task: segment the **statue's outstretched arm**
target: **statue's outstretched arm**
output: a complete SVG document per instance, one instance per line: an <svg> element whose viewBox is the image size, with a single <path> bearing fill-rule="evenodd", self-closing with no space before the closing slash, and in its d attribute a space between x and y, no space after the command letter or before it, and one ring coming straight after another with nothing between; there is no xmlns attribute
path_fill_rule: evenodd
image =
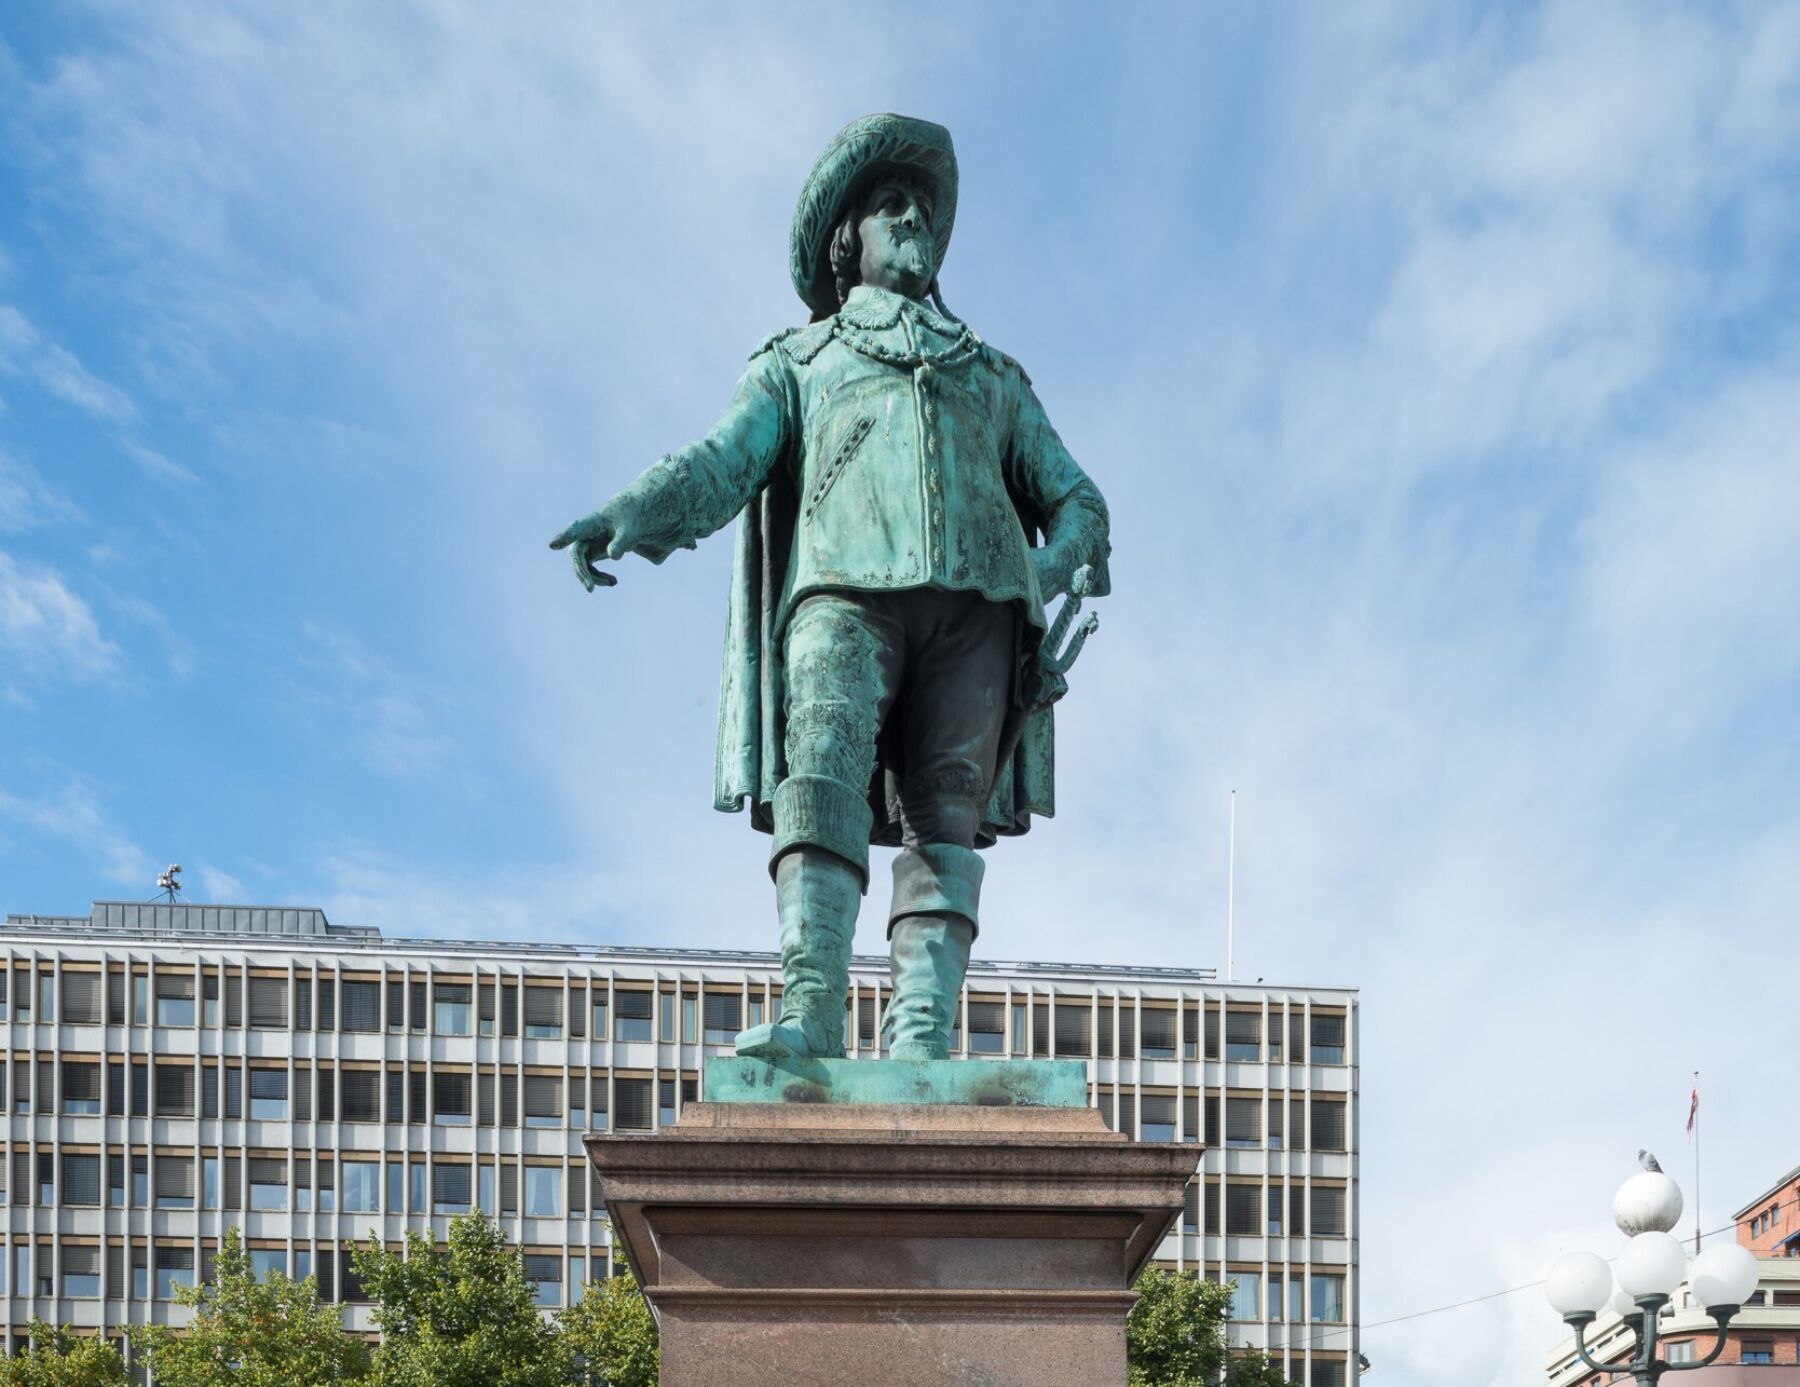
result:
<svg viewBox="0 0 1800 1387"><path fill-rule="evenodd" d="M1045 523L1044 544L1034 552L1042 600L1047 601L1057 594L1067 592L1074 572L1085 565L1093 569L1087 596L1105 596L1111 589L1106 559L1110 552L1110 517L1100 490L1068 452L1027 380L1020 373L1018 406L1013 429L1010 460L1014 484L1039 508Z"/></svg>
<svg viewBox="0 0 1800 1387"><path fill-rule="evenodd" d="M630 552L660 563L677 548L688 548L729 523L764 484L786 446L793 409L793 384L783 357L776 350L759 353L738 384L724 417L704 438L661 459L597 511L569 526L550 542L553 549L571 548L577 575L588 589L616 584L616 577L593 566L598 559L617 559Z"/></svg>

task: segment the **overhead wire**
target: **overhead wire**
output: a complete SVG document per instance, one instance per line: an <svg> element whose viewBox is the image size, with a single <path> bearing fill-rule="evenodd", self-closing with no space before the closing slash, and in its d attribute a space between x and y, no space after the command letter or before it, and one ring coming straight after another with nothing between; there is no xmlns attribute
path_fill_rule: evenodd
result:
<svg viewBox="0 0 1800 1387"><path fill-rule="evenodd" d="M1532 1282L1524 1283L1463 1300L1357 1325L1336 1326L1320 1331L1307 1339L1292 1341L1278 1347L1290 1349L1319 1346L1331 1338L1347 1336L1354 1331L1360 1334L1370 1330L1441 1314L1509 1296L1545 1285L1545 1277ZM1739 1224L1735 1222L1701 1233L1702 1241L1736 1229ZM1790 1204L1800 1212L1800 1192L1790 1201L1777 1200L1771 1207L1782 1208ZM1270 1319L1270 1326L1291 1322ZM1277 1346L1271 1346L1269 1352L1279 1351ZM1605 1259L1611 1263L1616 1257Z"/></svg>

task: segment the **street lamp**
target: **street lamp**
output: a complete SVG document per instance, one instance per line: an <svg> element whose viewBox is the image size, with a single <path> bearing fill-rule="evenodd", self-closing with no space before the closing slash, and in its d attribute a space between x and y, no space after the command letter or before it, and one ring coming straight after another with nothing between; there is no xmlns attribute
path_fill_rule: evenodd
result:
<svg viewBox="0 0 1800 1387"><path fill-rule="evenodd" d="M1757 1259L1739 1244L1716 1245L1687 1262L1680 1243L1669 1232L1679 1220L1683 1199L1674 1181L1660 1171L1646 1171L1625 1183L1614 1202L1615 1221L1630 1240L1612 1268L1594 1253L1579 1251L1566 1254L1552 1268L1546 1284L1547 1298L1574 1333L1577 1353L1587 1367L1608 1375L1631 1374L1637 1383L1653 1387L1664 1372L1702 1368L1714 1362L1725 1348L1727 1326L1758 1283ZM1658 1316L1685 1275L1692 1298L1717 1324L1717 1339L1709 1354L1695 1362L1670 1363L1657 1358ZM1602 1309L1610 1304L1633 1330L1635 1342L1631 1361L1620 1365L1604 1365L1593 1360L1584 1333Z"/></svg>

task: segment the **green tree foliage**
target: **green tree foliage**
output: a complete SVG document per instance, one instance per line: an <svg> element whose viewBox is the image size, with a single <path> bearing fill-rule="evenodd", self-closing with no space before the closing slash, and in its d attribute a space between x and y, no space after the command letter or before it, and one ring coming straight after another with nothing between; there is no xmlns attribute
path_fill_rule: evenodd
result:
<svg viewBox="0 0 1800 1387"><path fill-rule="evenodd" d="M1282 1370L1258 1351L1234 1356L1226 1345L1225 1327L1232 1300L1232 1286L1208 1281L1191 1272L1171 1273L1148 1267L1134 1286L1140 1297L1127 1322L1128 1387L1212 1387L1223 1371L1226 1387L1288 1387Z"/></svg>
<svg viewBox="0 0 1800 1387"><path fill-rule="evenodd" d="M277 1271L258 1281L237 1228L229 1228L216 1258L210 1283L177 1288L177 1302L194 1310L192 1322L178 1331L160 1325L132 1330L134 1345L144 1355L160 1387L333 1387L362 1381L369 1362L365 1344L343 1333L338 1307L319 1303L312 1277L296 1282Z"/></svg>
<svg viewBox="0 0 1800 1387"><path fill-rule="evenodd" d="M568 1380L589 1387L656 1387L659 1369L658 1329L647 1304L630 1275L618 1275L588 1284L581 1299L558 1316L558 1328L564 1352Z"/></svg>
<svg viewBox="0 0 1800 1387"><path fill-rule="evenodd" d="M374 1387L559 1387L568 1381L558 1336L540 1314L518 1252L507 1249L495 1224L477 1214L451 1220L447 1253L439 1254L423 1236L409 1233L404 1255L373 1246L353 1253L353 1265L375 1307L374 1318L384 1336L374 1355Z"/></svg>
<svg viewBox="0 0 1800 1387"><path fill-rule="evenodd" d="M1257 1350L1232 1357L1228 1366L1225 1379L1226 1387L1290 1387L1290 1380L1280 1366Z"/></svg>
<svg viewBox="0 0 1800 1387"><path fill-rule="evenodd" d="M128 1377L115 1345L93 1336L76 1336L65 1328L53 1326L35 1317L29 1325L30 1348L13 1358L0 1357L0 1387L125 1387Z"/></svg>

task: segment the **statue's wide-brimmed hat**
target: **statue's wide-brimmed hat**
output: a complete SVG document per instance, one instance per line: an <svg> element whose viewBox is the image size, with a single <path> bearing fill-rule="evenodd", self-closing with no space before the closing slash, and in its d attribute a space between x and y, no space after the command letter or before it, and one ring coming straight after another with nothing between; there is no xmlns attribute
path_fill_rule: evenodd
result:
<svg viewBox="0 0 1800 1387"><path fill-rule="evenodd" d="M950 132L940 124L895 114L873 114L850 123L832 140L808 176L797 205L790 237L790 270L795 289L818 318L831 315L839 308L829 256L831 239L850 201L878 170L898 169L918 179L931 198L935 264L942 266L954 225L957 191L957 168Z"/></svg>

